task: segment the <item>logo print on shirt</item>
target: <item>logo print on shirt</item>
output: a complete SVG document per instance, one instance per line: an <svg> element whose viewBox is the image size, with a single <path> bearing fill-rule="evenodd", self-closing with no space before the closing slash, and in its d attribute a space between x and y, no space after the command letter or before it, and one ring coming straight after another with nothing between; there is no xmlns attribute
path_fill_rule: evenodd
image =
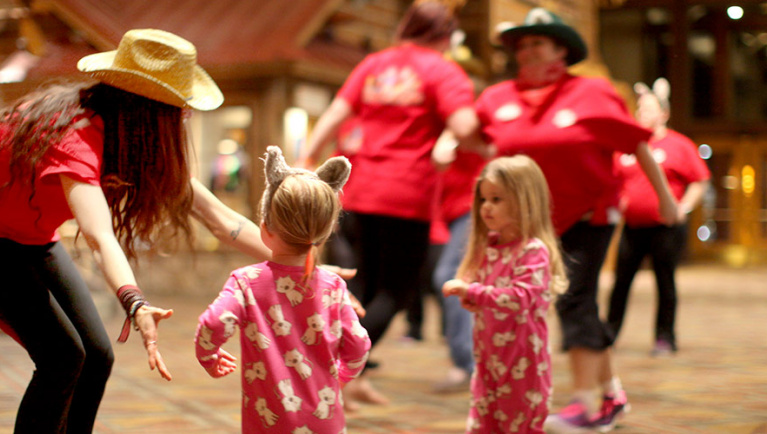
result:
<svg viewBox="0 0 767 434"><path fill-rule="evenodd" d="M653 158L659 165L665 162L667 158L667 155L664 149L654 149L653 148L652 153Z"/></svg>
<svg viewBox="0 0 767 434"><path fill-rule="evenodd" d="M561 128L566 128L575 124L577 120L577 115L570 109L562 109L556 113L552 121L555 126Z"/></svg>
<svg viewBox="0 0 767 434"><path fill-rule="evenodd" d="M514 103L510 103L502 106L495 111L494 117L501 122L505 122L510 121L516 119L520 116L522 112L521 108L518 104Z"/></svg>
<svg viewBox="0 0 767 434"><path fill-rule="evenodd" d="M422 82L413 69L407 66L402 68L391 66L377 76L370 76L366 77L362 98L365 103L372 104L379 104L403 106L412 106L421 104L424 100L424 95L422 89Z"/></svg>
<svg viewBox="0 0 767 434"><path fill-rule="evenodd" d="M628 167L633 165L636 164L636 158L634 154L621 154L620 158L619 159L620 164L624 167Z"/></svg>

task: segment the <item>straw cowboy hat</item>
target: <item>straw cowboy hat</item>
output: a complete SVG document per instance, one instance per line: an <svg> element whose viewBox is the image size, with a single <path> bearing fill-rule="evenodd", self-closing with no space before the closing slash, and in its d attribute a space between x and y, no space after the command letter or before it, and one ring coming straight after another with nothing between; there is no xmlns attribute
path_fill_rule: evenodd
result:
<svg viewBox="0 0 767 434"><path fill-rule="evenodd" d="M588 53L587 47L584 41L576 30L565 24L559 16L543 8L534 8L527 15L523 24L518 26L505 22L499 24L496 28L498 36L504 47L510 51L514 51L516 42L520 37L528 35L544 35L552 38L567 49L566 64L572 65L585 59Z"/></svg>
<svg viewBox="0 0 767 434"><path fill-rule="evenodd" d="M116 50L94 54L84 57L76 64L79 70L101 82L144 97L182 108L188 107L200 110L213 110L221 105L224 98L219 88L211 78L197 63L196 49L192 43L176 35L158 29L135 29L125 33Z"/></svg>

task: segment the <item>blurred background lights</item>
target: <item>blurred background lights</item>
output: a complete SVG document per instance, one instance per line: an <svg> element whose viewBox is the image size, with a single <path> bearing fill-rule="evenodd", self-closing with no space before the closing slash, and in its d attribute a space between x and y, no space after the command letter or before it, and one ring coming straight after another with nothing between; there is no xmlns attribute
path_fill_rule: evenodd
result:
<svg viewBox="0 0 767 434"><path fill-rule="evenodd" d="M702 159L706 160L711 158L713 154L713 150L712 149L708 144L701 144L698 149L699 155Z"/></svg>
<svg viewBox="0 0 767 434"><path fill-rule="evenodd" d="M755 171L751 165L747 165L742 168L741 185L742 189L745 196L749 197L753 194L755 186Z"/></svg>
<svg viewBox="0 0 767 434"><path fill-rule="evenodd" d="M710 228L705 225L703 225L698 228L697 232L697 236L700 241L705 242L709 240L710 239L712 234Z"/></svg>
<svg viewBox="0 0 767 434"><path fill-rule="evenodd" d="M734 20L738 20L742 18L744 14L744 11L742 7L738 6L731 6L727 8L727 14L729 18Z"/></svg>
<svg viewBox="0 0 767 434"><path fill-rule="evenodd" d="M725 189L730 190L734 190L738 188L739 184L739 182L736 176L729 175L727 176L723 176L721 180L722 186Z"/></svg>

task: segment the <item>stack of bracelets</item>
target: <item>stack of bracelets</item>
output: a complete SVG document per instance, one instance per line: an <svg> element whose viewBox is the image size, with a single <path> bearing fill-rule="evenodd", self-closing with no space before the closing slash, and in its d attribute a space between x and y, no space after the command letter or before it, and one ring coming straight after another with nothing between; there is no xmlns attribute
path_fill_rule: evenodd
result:
<svg viewBox="0 0 767 434"><path fill-rule="evenodd" d="M149 306L141 290L136 285L122 285L117 291L117 296L125 311L127 316L118 339L118 342L126 342L129 335L131 323L134 320L135 314L141 306Z"/></svg>

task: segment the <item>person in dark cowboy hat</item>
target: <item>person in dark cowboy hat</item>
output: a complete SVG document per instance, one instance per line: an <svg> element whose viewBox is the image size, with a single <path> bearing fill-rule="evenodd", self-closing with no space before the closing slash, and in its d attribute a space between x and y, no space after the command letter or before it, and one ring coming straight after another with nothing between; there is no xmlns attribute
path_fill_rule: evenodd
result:
<svg viewBox="0 0 767 434"><path fill-rule="evenodd" d="M552 199L553 220L561 242L568 271L569 287L555 302L561 322L563 346L570 358L575 395L571 404L546 420L545 428L550 431L569 432L585 429L611 429L618 417L628 409L628 402L613 367L609 350L614 338L610 330L599 318L597 302L598 277L618 215L618 181L613 172L613 152L634 153L660 199L662 219L672 221L676 213L676 203L670 193L665 177L650 155L647 144L652 132L637 125L627 110L623 101L605 79L573 76L567 72L568 67L585 59L588 53L586 45L576 30L564 23L560 17L542 7L530 11L522 25L503 25L498 28L500 43L516 63L516 77L487 88L478 99L476 106L485 141L496 144L499 155L527 154L537 162L547 179ZM596 390L602 386L604 399L599 399Z"/></svg>

